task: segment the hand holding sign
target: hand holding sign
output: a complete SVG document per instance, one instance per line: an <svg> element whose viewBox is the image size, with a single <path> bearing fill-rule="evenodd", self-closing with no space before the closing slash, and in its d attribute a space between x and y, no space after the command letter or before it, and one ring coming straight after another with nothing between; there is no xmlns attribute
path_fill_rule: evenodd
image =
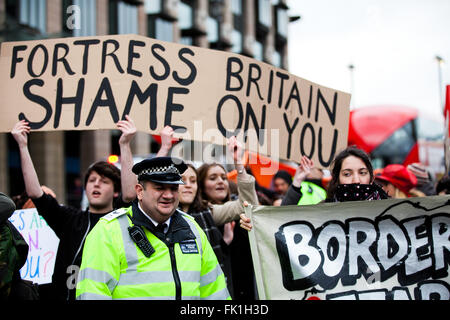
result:
<svg viewBox="0 0 450 320"><path fill-rule="evenodd" d="M118 122L117 123L117 128L122 131L122 134L119 140L119 144L123 144L128 143L132 140L135 135L137 131L136 127L133 121L129 116L130 115L125 115L126 120L122 120Z"/></svg>
<svg viewBox="0 0 450 320"><path fill-rule="evenodd" d="M28 139L27 135L30 131L31 130L29 126L27 121L23 120L21 120L15 124L11 132L11 133L15 139L19 146L19 148L28 146Z"/></svg>

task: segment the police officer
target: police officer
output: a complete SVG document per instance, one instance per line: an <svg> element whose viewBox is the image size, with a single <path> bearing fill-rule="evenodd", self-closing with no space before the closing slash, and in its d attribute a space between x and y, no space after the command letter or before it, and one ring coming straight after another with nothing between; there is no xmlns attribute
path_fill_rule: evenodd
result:
<svg viewBox="0 0 450 320"><path fill-rule="evenodd" d="M182 184L181 175L188 167L182 160L170 157L158 157L150 159L146 159L134 165L132 170L138 177L136 188L137 198L130 207L116 210L101 219L88 236L83 252L82 263L76 291L77 299L230 299L223 272L205 234L192 217L178 210L178 185Z"/></svg>

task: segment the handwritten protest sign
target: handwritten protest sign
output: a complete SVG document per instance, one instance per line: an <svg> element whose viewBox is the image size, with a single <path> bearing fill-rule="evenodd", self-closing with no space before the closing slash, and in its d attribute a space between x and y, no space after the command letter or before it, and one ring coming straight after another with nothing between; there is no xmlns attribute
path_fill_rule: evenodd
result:
<svg viewBox="0 0 450 320"><path fill-rule="evenodd" d="M262 299L308 299L385 300L450 300L449 276L448 272L450 260L450 196L432 196L434 197L336 203L326 203L309 206L256 207L247 209L247 214L252 216L253 229L250 233L250 240L259 296Z"/></svg>
<svg viewBox="0 0 450 320"><path fill-rule="evenodd" d="M22 278L38 284L42 284L51 283L59 240L55 233L48 225L42 216L40 216L35 208L30 209L16 210L10 218L12 223L21 234L29 246L29 251L26 263L20 270L20 274Z"/></svg>
<svg viewBox="0 0 450 320"><path fill-rule="evenodd" d="M2 104L1 132L8 132L19 119L28 120L33 130L79 130L116 129L115 123L129 114L135 122L138 130L157 135L166 124L177 130L175 136L189 140L202 141L223 145L227 136L234 135L246 142L249 150L277 158L298 161L303 154L309 156L321 167L328 167L338 149L346 147L347 140L350 94L321 86L259 61L240 55L208 49L165 42L137 35L112 35L106 36L41 40L24 42L2 42L0 64Z"/></svg>

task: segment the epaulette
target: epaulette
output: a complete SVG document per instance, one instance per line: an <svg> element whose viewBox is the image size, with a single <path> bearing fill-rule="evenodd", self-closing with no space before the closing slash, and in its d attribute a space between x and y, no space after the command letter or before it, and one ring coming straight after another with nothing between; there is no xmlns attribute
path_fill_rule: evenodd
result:
<svg viewBox="0 0 450 320"><path fill-rule="evenodd" d="M108 221L110 221L123 215L127 213L127 209L125 208L121 208L113 211L101 218Z"/></svg>

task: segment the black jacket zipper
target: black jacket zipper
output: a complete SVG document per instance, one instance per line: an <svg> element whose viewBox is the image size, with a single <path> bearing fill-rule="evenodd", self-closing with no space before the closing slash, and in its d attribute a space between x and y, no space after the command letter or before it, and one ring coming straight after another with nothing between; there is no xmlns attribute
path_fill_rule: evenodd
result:
<svg viewBox="0 0 450 320"><path fill-rule="evenodd" d="M174 278L176 293L176 300L181 300L181 283L178 272L176 262L174 247L174 243L168 243L168 245L170 256L172 269L172 273Z"/></svg>

